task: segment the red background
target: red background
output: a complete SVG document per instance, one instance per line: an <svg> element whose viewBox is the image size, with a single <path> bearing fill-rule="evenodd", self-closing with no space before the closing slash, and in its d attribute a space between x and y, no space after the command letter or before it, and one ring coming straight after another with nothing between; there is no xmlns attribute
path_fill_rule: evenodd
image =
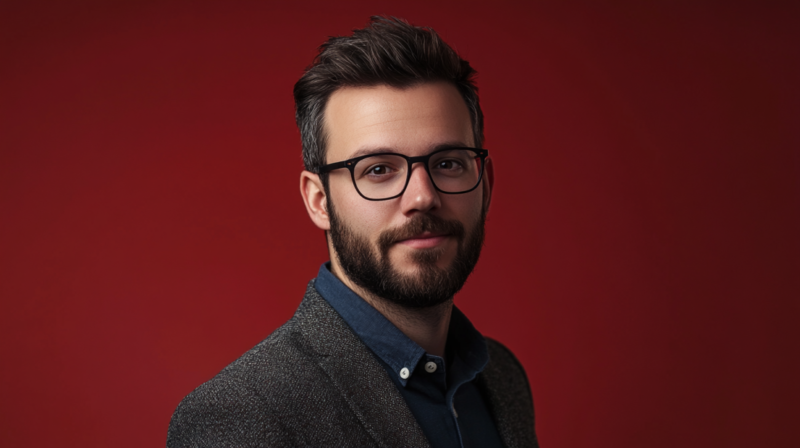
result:
<svg viewBox="0 0 800 448"><path fill-rule="evenodd" d="M766 3L629 2L597 7L596 2L498 2L447 2L271 2L4 2L0 14L0 355L0 446L118 447L163 446L170 415L182 397L288 320L326 254L322 233L312 226L299 199L300 141L293 119L292 87L325 38L364 25L370 14L394 14L434 28L478 69L488 147L496 163L497 182L483 258L457 301L481 331L510 345L528 371L536 402L538 432L544 447L799 447L800 309L800 8Z"/></svg>

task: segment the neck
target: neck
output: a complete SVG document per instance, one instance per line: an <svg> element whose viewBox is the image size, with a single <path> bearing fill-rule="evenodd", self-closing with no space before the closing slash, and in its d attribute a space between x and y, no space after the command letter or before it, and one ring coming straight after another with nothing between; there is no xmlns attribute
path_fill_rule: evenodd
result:
<svg viewBox="0 0 800 448"><path fill-rule="evenodd" d="M385 317L403 333L427 352L432 355L444 357L446 344L453 304L452 298L444 303L429 308L408 308L388 301L369 292L355 284L332 262L332 273Z"/></svg>

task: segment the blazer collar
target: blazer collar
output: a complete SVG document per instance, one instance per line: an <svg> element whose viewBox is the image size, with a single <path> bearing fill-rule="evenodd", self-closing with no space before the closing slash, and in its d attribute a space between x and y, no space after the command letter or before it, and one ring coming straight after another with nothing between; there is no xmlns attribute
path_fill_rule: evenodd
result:
<svg viewBox="0 0 800 448"><path fill-rule="evenodd" d="M368 433L375 439L379 446L430 447L429 443L404 400L384 369L373 355L332 307L318 293L310 281L305 296L293 318L308 348L313 352L315 360L330 378Z"/></svg>

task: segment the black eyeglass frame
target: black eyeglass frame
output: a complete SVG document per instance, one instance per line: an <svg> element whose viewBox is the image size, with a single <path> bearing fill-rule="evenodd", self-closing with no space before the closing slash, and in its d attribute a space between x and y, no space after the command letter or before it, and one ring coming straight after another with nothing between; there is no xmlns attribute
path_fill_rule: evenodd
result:
<svg viewBox="0 0 800 448"><path fill-rule="evenodd" d="M447 147L435 151L425 156L409 157L402 154L388 152L368 154L319 167L316 171L317 174L326 174L334 170L344 168L348 168L350 172L353 185L361 197L367 200L374 201L381 201L393 199L403 195L409 183L412 172L413 164L418 163L423 163L432 185L440 192L446 194L464 194L472 191L480 185L485 165L485 160L488 156L488 150L479 148L463 147ZM407 176L404 187L397 195L386 198L378 199L373 199L365 196L358 188L355 178L354 168L358 162L366 158L380 155L390 155L402 157L407 161L408 167ZM431 157L438 153L453 150L468 150L473 152L481 159L481 163L479 176L475 186L467 190L458 192L449 192L441 190L433 179L428 162Z"/></svg>

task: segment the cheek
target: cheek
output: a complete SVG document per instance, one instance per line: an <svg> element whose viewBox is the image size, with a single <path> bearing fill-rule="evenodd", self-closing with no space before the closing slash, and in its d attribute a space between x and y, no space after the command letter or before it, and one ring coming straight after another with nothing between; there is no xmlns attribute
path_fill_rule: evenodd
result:
<svg viewBox="0 0 800 448"><path fill-rule="evenodd" d="M387 222L391 214L387 203L381 202L368 201L362 198L351 184L347 185L343 189L340 185L334 186L332 181L330 195L337 215L341 222L359 235L366 237L371 241L376 241L378 234L388 226Z"/></svg>
<svg viewBox="0 0 800 448"><path fill-rule="evenodd" d="M483 204L481 200L482 196L480 192L476 190L466 194L453 196L451 207L458 220L465 224L468 228L470 227L480 220L481 212L482 214Z"/></svg>

